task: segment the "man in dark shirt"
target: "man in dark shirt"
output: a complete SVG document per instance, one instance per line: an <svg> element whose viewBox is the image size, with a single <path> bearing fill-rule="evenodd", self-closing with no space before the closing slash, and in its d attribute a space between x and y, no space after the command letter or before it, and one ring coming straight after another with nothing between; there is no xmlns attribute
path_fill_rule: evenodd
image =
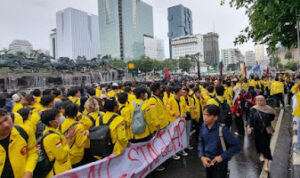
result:
<svg viewBox="0 0 300 178"><path fill-rule="evenodd" d="M225 150L222 148L221 139L219 135L219 129L222 125L217 121L220 113L220 109L215 105L207 105L204 109L204 114L203 112L204 119L204 123L202 127L201 131L199 135L198 152L199 157L202 161L203 165L206 169L207 178L225 178L227 175L228 161L232 156L240 151L242 146L239 140L234 137L232 133L226 127L222 128L222 133L225 144L226 149Z"/></svg>

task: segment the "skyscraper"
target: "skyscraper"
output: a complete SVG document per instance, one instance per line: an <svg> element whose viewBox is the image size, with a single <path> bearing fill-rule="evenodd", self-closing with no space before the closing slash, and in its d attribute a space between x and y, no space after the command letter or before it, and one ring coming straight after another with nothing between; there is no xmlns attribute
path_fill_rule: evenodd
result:
<svg viewBox="0 0 300 178"><path fill-rule="evenodd" d="M204 58L207 63L211 65L215 65L218 64L219 60L219 44L218 40L219 36L217 33L211 32L204 35Z"/></svg>
<svg viewBox="0 0 300 178"><path fill-rule="evenodd" d="M153 36L153 10L151 6L140 0L98 0L99 10L100 43L100 55L110 55L114 58L122 59L126 61L138 58L145 54L144 43L144 36Z"/></svg>
<svg viewBox="0 0 300 178"><path fill-rule="evenodd" d="M245 56L245 60L246 66L251 66L252 67L256 65L256 60L254 51L246 51Z"/></svg>
<svg viewBox="0 0 300 178"><path fill-rule="evenodd" d="M56 13L56 51L55 49L56 54L55 58L64 57L68 57L75 60L79 56L84 56L88 59L91 59L97 57L99 53L99 32L98 17L95 15L89 15L88 13L75 9L71 8L67 8L63 10Z"/></svg>
<svg viewBox="0 0 300 178"><path fill-rule="evenodd" d="M168 35L169 39L169 46L170 54L170 58L172 58L172 39L184 36L193 35L193 27L192 14L191 10L187 8L182 5L178 5L176 6L175 6L168 8L168 17L169 31Z"/></svg>
<svg viewBox="0 0 300 178"><path fill-rule="evenodd" d="M255 45L254 49L255 47L255 57L258 62L264 60L264 56L265 58L264 53L264 45L263 45L257 44L259 45Z"/></svg>

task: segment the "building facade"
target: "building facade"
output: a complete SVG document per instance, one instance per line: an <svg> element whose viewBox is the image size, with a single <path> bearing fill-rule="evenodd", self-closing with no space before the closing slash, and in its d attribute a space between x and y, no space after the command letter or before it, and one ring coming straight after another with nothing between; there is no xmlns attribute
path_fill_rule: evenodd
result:
<svg viewBox="0 0 300 178"><path fill-rule="evenodd" d="M168 19L169 33L168 31L169 43L170 57L171 59L173 58L172 53L172 39L180 37L185 36L193 35L193 28L192 11L182 5L178 5L168 8Z"/></svg>
<svg viewBox="0 0 300 178"><path fill-rule="evenodd" d="M54 51L52 51L56 58L63 57L68 57L71 59L77 59L78 56L83 56L87 58L87 59L91 59L97 57L99 53L100 49L99 38L99 31L98 16L94 15L90 15L86 12L71 8L67 8L63 10L56 13L56 37L52 37L52 40L56 39L56 43L50 43L57 46Z"/></svg>
<svg viewBox="0 0 300 178"><path fill-rule="evenodd" d="M221 58L223 62L224 68L226 70L236 70L238 68L239 64L240 63L244 61L243 56L239 49L235 48L230 48L232 49L222 49L221 52Z"/></svg>
<svg viewBox="0 0 300 178"><path fill-rule="evenodd" d="M56 29L53 29L52 32L49 37L50 47L50 56L51 56L55 59L57 59L57 54L56 56L57 52L56 37Z"/></svg>
<svg viewBox="0 0 300 178"><path fill-rule="evenodd" d="M265 55L264 52L264 45L255 45L254 49L255 47L255 55L256 61L260 61L264 60Z"/></svg>
<svg viewBox="0 0 300 178"><path fill-rule="evenodd" d="M164 45L163 40L152 38L154 37L148 36L144 36L144 40L145 56L149 57L153 59L159 60L163 60L165 58L164 51Z"/></svg>
<svg viewBox="0 0 300 178"><path fill-rule="evenodd" d="M287 48L282 47L278 49L275 54L280 58L280 62L284 65L288 63L289 62L296 62L300 59L299 54L299 48L292 48L288 50ZM290 53L291 55L291 59L285 57L287 57L287 53Z"/></svg>
<svg viewBox="0 0 300 178"><path fill-rule="evenodd" d="M9 53L13 54L17 54L16 53L21 51L22 52L26 53L27 55L31 54L31 53L33 49L32 45L29 41L25 40L14 40L13 42L9 44Z"/></svg>
<svg viewBox="0 0 300 178"><path fill-rule="evenodd" d="M98 0L99 12L100 47L101 45L100 52L101 55L110 55L114 58L122 59L122 60L126 61L139 58L145 54L144 40L144 36L153 36L153 10L151 6L144 2L140 0Z"/></svg>
<svg viewBox="0 0 300 178"><path fill-rule="evenodd" d="M253 51L246 51L245 56L245 62L246 66L248 66L252 67L256 65L256 61L255 52Z"/></svg>
<svg viewBox="0 0 300 178"><path fill-rule="evenodd" d="M199 34L195 34L197 35L182 36L182 37L172 39L172 55L174 59L180 59L178 58L183 57L186 55L192 55L198 53L200 53L200 58L198 59L202 62L204 62L204 56L203 39L203 35Z"/></svg>
<svg viewBox="0 0 300 178"><path fill-rule="evenodd" d="M219 61L219 55L220 57L219 50L219 35L217 33L211 32L209 33L208 33L203 36L204 40L204 58L206 62L210 65L217 65Z"/></svg>

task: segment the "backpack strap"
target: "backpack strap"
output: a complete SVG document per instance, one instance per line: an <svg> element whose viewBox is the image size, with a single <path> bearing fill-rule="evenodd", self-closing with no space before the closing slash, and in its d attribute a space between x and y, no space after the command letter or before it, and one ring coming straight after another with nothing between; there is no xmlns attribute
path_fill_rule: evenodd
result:
<svg viewBox="0 0 300 178"><path fill-rule="evenodd" d="M64 135L68 132L70 128L80 123L76 122L74 123L63 133L62 134ZM61 125L60 124L60 126L61 126Z"/></svg>
<svg viewBox="0 0 300 178"><path fill-rule="evenodd" d="M219 126L219 136L222 148L223 152L226 152L227 149L226 148L225 139L224 141L223 132L223 126L221 126L223 125Z"/></svg>
<svg viewBox="0 0 300 178"><path fill-rule="evenodd" d="M12 119L13 123L15 122L15 114L13 112L10 114Z"/></svg>
<svg viewBox="0 0 300 178"><path fill-rule="evenodd" d="M48 135L52 134L56 134L59 135L57 133L51 130L47 131L42 137L40 143L40 147L41 149L45 154L48 160L50 161L48 156L45 150L43 141ZM55 157L52 162L51 160L51 163L53 167L53 172L54 170L54 166L53 165L55 161Z"/></svg>
<svg viewBox="0 0 300 178"><path fill-rule="evenodd" d="M216 97L214 97L214 100L217 101L217 102L220 106L221 103L220 100Z"/></svg>
<svg viewBox="0 0 300 178"><path fill-rule="evenodd" d="M95 125L95 121L93 117L88 114L86 116L88 117L93 124L94 127Z"/></svg>
<svg viewBox="0 0 300 178"><path fill-rule="evenodd" d="M26 142L28 142L29 136L28 135L22 127L16 125L14 126L19 133Z"/></svg>
<svg viewBox="0 0 300 178"><path fill-rule="evenodd" d="M78 104L77 103L79 99L77 98L74 103L74 104Z"/></svg>
<svg viewBox="0 0 300 178"><path fill-rule="evenodd" d="M109 126L110 124L114 119L115 118L119 115L116 114L112 116L106 124L103 123L103 114L100 118L100 123L99 121L100 125L105 125Z"/></svg>
<svg viewBox="0 0 300 178"><path fill-rule="evenodd" d="M126 106L122 106L119 110L120 115L121 113L121 112L125 107Z"/></svg>

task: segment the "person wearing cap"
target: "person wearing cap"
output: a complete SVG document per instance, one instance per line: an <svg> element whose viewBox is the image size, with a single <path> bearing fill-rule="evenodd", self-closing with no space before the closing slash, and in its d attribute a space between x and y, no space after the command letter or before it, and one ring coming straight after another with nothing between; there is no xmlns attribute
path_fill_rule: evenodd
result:
<svg viewBox="0 0 300 178"><path fill-rule="evenodd" d="M17 93L18 94L14 94L12 97L13 100L15 104L14 104L13 108L13 112L17 112L19 109L23 108L23 104L22 106L21 101L23 100L23 96L22 95Z"/></svg>
<svg viewBox="0 0 300 178"><path fill-rule="evenodd" d="M118 84L117 83L113 83L112 86L112 90L107 93L107 97L112 98L114 98L116 96L118 88Z"/></svg>

